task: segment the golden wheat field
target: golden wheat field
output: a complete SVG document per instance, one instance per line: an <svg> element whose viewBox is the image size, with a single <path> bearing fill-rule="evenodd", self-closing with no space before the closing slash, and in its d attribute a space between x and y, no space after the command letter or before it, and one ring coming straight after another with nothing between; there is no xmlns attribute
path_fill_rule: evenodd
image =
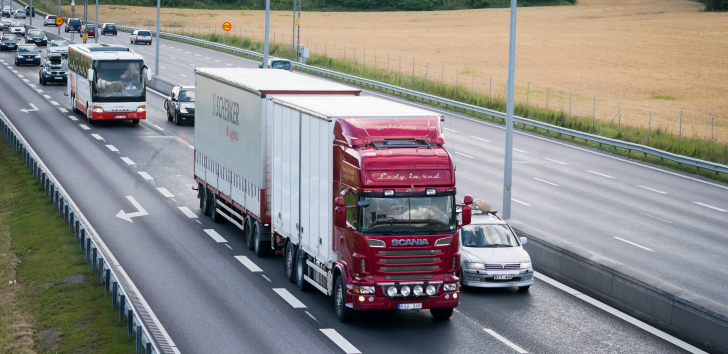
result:
<svg viewBox="0 0 728 354"><path fill-rule="evenodd" d="M715 141L728 142L728 13L703 12L703 4L685 0L580 0L576 6L518 8L516 66L517 102L526 102L527 86L529 104L545 108L547 87L549 91L549 109L568 111L570 91L573 115L592 117L593 108L597 120L612 120L621 102L622 124L647 126L652 111L652 126L677 133L681 111L683 111L682 137L711 138L711 117L715 117ZM301 19L301 41L319 54L325 51L330 56L344 56L373 65L376 57L377 68L402 71L402 75L412 75L414 62L415 75L424 76L426 71L429 80L454 83L457 75L458 85L469 90L474 83L475 91L488 94L492 80L492 96L504 97L507 77L509 20L509 9L481 9L460 11L360 13L303 12ZM222 22L229 21L233 26L232 35L260 38L264 23L264 11L219 11L164 8L161 12L166 31L221 31ZM121 24L142 23L155 20L155 9L117 5L100 7L100 19ZM271 17L271 40L291 42L292 12L272 12Z"/></svg>

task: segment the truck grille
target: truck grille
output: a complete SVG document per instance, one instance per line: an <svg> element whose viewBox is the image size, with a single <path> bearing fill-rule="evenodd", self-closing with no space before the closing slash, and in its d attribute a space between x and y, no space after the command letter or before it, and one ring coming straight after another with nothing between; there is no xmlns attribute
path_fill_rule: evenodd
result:
<svg viewBox="0 0 728 354"><path fill-rule="evenodd" d="M404 256L427 255L435 255L441 253L441 250L412 250L390 251L378 251L379 254L383 256Z"/></svg>
<svg viewBox="0 0 728 354"><path fill-rule="evenodd" d="M421 263L433 263L437 262L441 259L437 257L428 257L426 258L397 258L389 259L385 258L380 260L381 263L390 264L398 264Z"/></svg>
<svg viewBox="0 0 728 354"><path fill-rule="evenodd" d="M493 264L486 264L486 270L520 270L520 263L495 263Z"/></svg>
<svg viewBox="0 0 728 354"><path fill-rule="evenodd" d="M410 275L407 274L403 275L386 275L385 278L387 280L401 280L420 279L433 279L433 274L416 274Z"/></svg>
<svg viewBox="0 0 728 354"><path fill-rule="evenodd" d="M430 271L435 270L439 268L439 266L435 265L431 265L433 266L409 266L387 267L381 267L379 268L383 271L395 272L416 271Z"/></svg>

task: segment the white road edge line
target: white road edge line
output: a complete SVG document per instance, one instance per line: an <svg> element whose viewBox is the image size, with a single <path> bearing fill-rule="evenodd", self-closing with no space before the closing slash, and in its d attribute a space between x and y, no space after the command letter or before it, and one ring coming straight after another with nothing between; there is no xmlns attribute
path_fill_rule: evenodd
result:
<svg viewBox="0 0 728 354"><path fill-rule="evenodd" d="M306 306L287 290L284 288L273 288L272 290L274 291L294 308L306 308Z"/></svg>
<svg viewBox="0 0 728 354"><path fill-rule="evenodd" d="M306 311L304 312L310 317L317 322L321 323L310 313L311 312Z"/></svg>
<svg viewBox="0 0 728 354"><path fill-rule="evenodd" d="M165 188L161 187L160 187L156 189L165 197L170 198L174 198L174 195Z"/></svg>
<svg viewBox="0 0 728 354"><path fill-rule="evenodd" d="M494 331L490 329L485 329L484 327L484 331L488 333L494 337L512 348L518 352L522 354L528 353L525 350L519 347L505 338L501 336Z"/></svg>
<svg viewBox="0 0 728 354"><path fill-rule="evenodd" d="M699 202L695 202L693 203L702 206L719 211L724 212L728 212L728 210L723 209L718 207L713 206Z"/></svg>
<svg viewBox="0 0 728 354"><path fill-rule="evenodd" d="M462 156L469 158L471 158L471 159L475 157L473 157L462 153L456 151L455 153Z"/></svg>
<svg viewBox="0 0 728 354"><path fill-rule="evenodd" d="M139 171L138 174L144 178L146 180L153 180L154 178L146 172L142 171Z"/></svg>
<svg viewBox="0 0 728 354"><path fill-rule="evenodd" d="M635 318L613 308L601 302L579 292L574 289L567 286L538 272L534 272L534 275L539 279L567 293L571 294L592 305L641 329L692 353L699 354L707 354L706 352L699 349L662 331L655 328Z"/></svg>
<svg viewBox="0 0 728 354"><path fill-rule="evenodd" d="M673 222L656 217L645 213L640 212L640 214L656 219L664 222L672 224Z"/></svg>
<svg viewBox="0 0 728 354"><path fill-rule="evenodd" d="M632 245L649 251L651 252L655 252L655 251L651 249L640 245L630 241L623 239L619 237L613 237L616 239L621 241Z"/></svg>
<svg viewBox="0 0 728 354"><path fill-rule="evenodd" d="M272 280L271 280L266 276L263 274L260 275L268 281L272 283Z"/></svg>
<svg viewBox="0 0 728 354"><path fill-rule="evenodd" d="M654 192L662 194L669 194L669 193L662 191L651 188L645 186L639 185L635 185L640 188L641 188Z"/></svg>
<svg viewBox="0 0 728 354"><path fill-rule="evenodd" d="M188 218L192 218L195 219L199 217L187 207L178 207L178 209L184 213Z"/></svg>
<svg viewBox="0 0 728 354"><path fill-rule="evenodd" d="M204 229L203 231L207 234L215 241L218 243L227 243L226 239L225 239L220 235L213 229Z"/></svg>
<svg viewBox="0 0 728 354"><path fill-rule="evenodd" d="M235 256L236 259L252 272L263 272L263 270L259 267L246 256Z"/></svg>
<svg viewBox="0 0 728 354"><path fill-rule="evenodd" d="M472 136L470 136L471 138L485 142L492 142L489 140L483 139L478 137Z"/></svg>
<svg viewBox="0 0 728 354"><path fill-rule="evenodd" d="M614 179L614 178L615 177L611 176L597 172L589 170L586 171L588 172L597 175L607 178Z"/></svg>
<svg viewBox="0 0 728 354"><path fill-rule="evenodd" d="M126 163L128 164L126 165L135 165L135 164L130 158L126 157L121 157L122 160Z"/></svg>
<svg viewBox="0 0 728 354"><path fill-rule="evenodd" d="M341 348L345 353L350 354L360 354L361 352L349 342L334 329L330 328L325 329L320 329L320 331Z"/></svg>
<svg viewBox="0 0 728 354"><path fill-rule="evenodd" d="M526 203L513 198L511 198L511 200L516 202L527 206L531 206L531 205Z"/></svg>
<svg viewBox="0 0 728 354"><path fill-rule="evenodd" d="M544 179L535 178L534 179L542 182L545 183L555 186L559 187L558 186L560 185L547 181L543 180Z"/></svg>

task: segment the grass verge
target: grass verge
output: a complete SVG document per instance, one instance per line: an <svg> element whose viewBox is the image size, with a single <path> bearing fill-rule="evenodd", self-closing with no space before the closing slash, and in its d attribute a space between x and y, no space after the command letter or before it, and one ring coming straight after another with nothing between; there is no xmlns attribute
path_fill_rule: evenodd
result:
<svg viewBox="0 0 728 354"><path fill-rule="evenodd" d="M111 306L111 298L104 296L103 288L92 271L62 220L31 173L4 140L0 138L0 352L5 353L135 353L134 340L127 337L126 324L118 322L118 314Z"/></svg>

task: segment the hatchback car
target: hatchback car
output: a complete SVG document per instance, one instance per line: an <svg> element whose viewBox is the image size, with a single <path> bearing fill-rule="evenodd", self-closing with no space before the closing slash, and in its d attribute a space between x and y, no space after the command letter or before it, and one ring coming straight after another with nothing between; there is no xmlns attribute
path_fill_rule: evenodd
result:
<svg viewBox="0 0 728 354"><path fill-rule="evenodd" d="M34 65L40 65L41 61L40 53L38 47L34 44L24 44L17 47L15 58L15 65L25 65L29 64Z"/></svg>
<svg viewBox="0 0 728 354"><path fill-rule="evenodd" d="M47 15L44 19L44 26L57 26L55 22L55 21L58 16L54 15Z"/></svg>
<svg viewBox="0 0 728 354"><path fill-rule="evenodd" d="M284 59L269 59L268 69L280 69L285 70L292 71L293 66L290 60ZM263 64L262 63L257 67L262 68L263 68Z"/></svg>
<svg viewBox="0 0 728 354"><path fill-rule="evenodd" d="M80 19L76 18L69 18L66 23L65 32L79 32L80 34L81 28L81 23Z"/></svg>
<svg viewBox="0 0 728 354"><path fill-rule="evenodd" d="M25 7L25 12L27 16L35 17L35 11L34 7L28 6Z"/></svg>
<svg viewBox="0 0 728 354"><path fill-rule="evenodd" d="M6 17L7 18L11 17L12 10L11 6L6 6L4 7L3 8L1 14L2 17Z"/></svg>
<svg viewBox="0 0 728 354"><path fill-rule="evenodd" d="M114 23L104 23L104 24L100 26L100 31L101 35L112 35L116 36L117 34L117 29Z"/></svg>
<svg viewBox="0 0 728 354"><path fill-rule="evenodd" d="M16 50L18 46L18 40L16 36L12 34L3 34L0 38L0 51L11 50Z"/></svg>
<svg viewBox="0 0 728 354"><path fill-rule="evenodd" d="M96 27L94 23L89 23L82 26L81 33L87 33L89 38L95 38L96 36Z"/></svg>
<svg viewBox="0 0 728 354"><path fill-rule="evenodd" d="M26 12L22 10L18 9L18 11L17 9L13 15L13 18L20 18L25 19L26 17Z"/></svg>
<svg viewBox="0 0 728 354"><path fill-rule="evenodd" d="M173 88L171 93L167 100L164 103L165 110L167 111L167 115L168 121L174 121L177 126L184 122L190 122L194 123L195 113L195 86L184 86L178 85Z"/></svg>
<svg viewBox="0 0 728 354"><path fill-rule="evenodd" d="M48 42L48 39L44 31L37 29L32 29L30 30L29 30L25 37L25 43L34 43L38 45L46 46Z"/></svg>
<svg viewBox="0 0 728 354"><path fill-rule="evenodd" d="M63 58L67 58L68 56L68 51L69 43L65 40L52 40L49 45L47 51L48 55L55 53L60 54Z"/></svg>
<svg viewBox="0 0 728 354"><path fill-rule="evenodd" d="M10 26L11 26L12 20L8 18L4 18L0 19L0 30L4 30L5 31L9 30Z"/></svg>
<svg viewBox="0 0 728 354"><path fill-rule="evenodd" d="M131 34L130 39L131 43L136 44L141 43L145 43L151 45L152 43L152 36L150 31L146 30L136 30Z"/></svg>
<svg viewBox="0 0 728 354"><path fill-rule="evenodd" d="M10 33L12 34L16 34L25 35L25 28L23 23L21 22L13 22L11 25L10 29Z"/></svg>
<svg viewBox="0 0 728 354"><path fill-rule="evenodd" d="M534 272L529 254L522 247L528 240L524 237L518 238L509 225L494 212L490 211L490 206L478 208L479 201L475 201L472 207L472 213L471 224L461 227L460 234L461 267L458 275L462 286L489 288L504 287L517 287L526 291L534 282Z"/></svg>
<svg viewBox="0 0 728 354"><path fill-rule="evenodd" d="M50 53L46 59L42 61L40 70L39 71L39 83L45 86L47 84L52 82L67 83L68 65L66 61L58 53Z"/></svg>

